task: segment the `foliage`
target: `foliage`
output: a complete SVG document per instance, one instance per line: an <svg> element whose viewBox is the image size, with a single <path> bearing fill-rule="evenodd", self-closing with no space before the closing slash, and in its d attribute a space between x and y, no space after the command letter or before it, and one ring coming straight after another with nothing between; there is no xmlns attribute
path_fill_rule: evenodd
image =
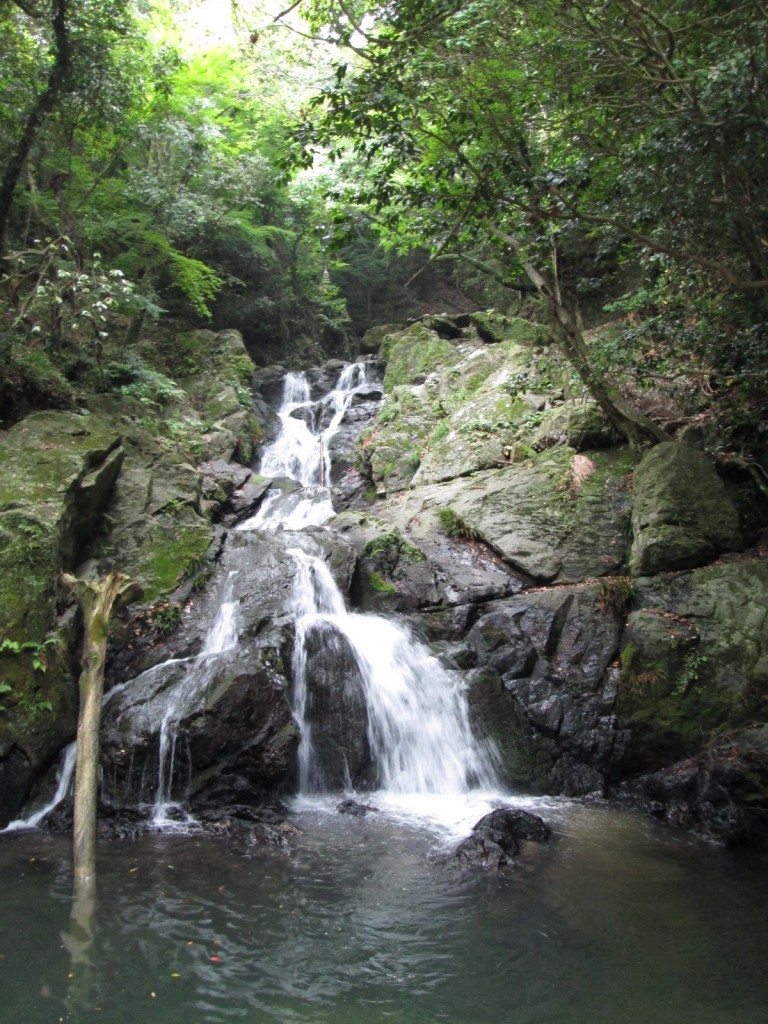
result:
<svg viewBox="0 0 768 1024"><path fill-rule="evenodd" d="M603 615L614 613L624 617L628 610L634 597L635 589L635 581L630 577L601 577L597 582L597 593L600 610Z"/></svg>
<svg viewBox="0 0 768 1024"><path fill-rule="evenodd" d="M7 144L0 159L0 353L12 369L11 380L0 385L4 419L11 423L32 408L71 403L78 390L125 388L145 393L154 386L132 355L134 348L149 369L177 378L173 361L155 362L139 347L157 319L168 315L191 324L241 328L252 351L263 348L265 360L279 358L294 339L303 335L307 347L345 355L347 319L345 299L325 274L323 182L312 174L288 184L280 171L287 114L301 101L320 71L307 42L274 31L245 55L233 44L189 52L179 47L175 24L179 5L162 1L120 0L112 5L83 0L47 4L40 0L0 4L0 127ZM139 366L135 380L125 380L119 366ZM50 88L50 74L58 68L55 89Z"/></svg>
<svg viewBox="0 0 768 1024"><path fill-rule="evenodd" d="M57 643L53 638L40 643L31 641L19 642L5 637L0 642L0 655L10 655L19 656L29 652L34 672L45 673L47 668L46 647ZM52 712L53 708L51 702L38 697L36 690L31 693L25 690L17 693L8 682L0 680L0 695L14 694L15 706L26 715L31 716L42 711ZM0 702L0 712L5 712L8 708Z"/></svg>
<svg viewBox="0 0 768 1024"><path fill-rule="evenodd" d="M605 374L587 351L573 352L578 305L599 315L599 296L612 293L625 308L634 302L640 322L659 316L674 337L678 359L703 365L729 381L738 372L755 385L741 397L754 418L763 416L768 349L755 341L765 324L768 277L766 174L768 147L768 57L764 44L766 13L759 0L700 5L622 0L542 0L530 5L498 0L459 0L341 3L330 0L309 0L304 6L315 32L347 48L338 59L337 72L296 131L298 162L309 163L318 152L343 161L349 153L369 167L365 185L355 182L354 197L375 219L377 231L401 250L428 243L436 255L477 251L477 239L488 239L481 260L500 268L512 288L525 274L547 300L563 344L588 387L603 404L611 401L599 378ZM659 331L651 327L639 350L644 355L656 346Z"/></svg>
<svg viewBox="0 0 768 1024"><path fill-rule="evenodd" d="M449 507L436 510L436 516L445 534L453 539L472 540L476 540L480 539L480 534L467 524L461 516Z"/></svg>

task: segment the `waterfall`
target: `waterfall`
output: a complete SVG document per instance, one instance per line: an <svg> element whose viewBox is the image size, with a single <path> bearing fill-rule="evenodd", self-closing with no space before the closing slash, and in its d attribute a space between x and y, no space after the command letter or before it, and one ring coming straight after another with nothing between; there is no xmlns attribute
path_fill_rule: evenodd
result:
<svg viewBox="0 0 768 1024"><path fill-rule="evenodd" d="M457 675L449 673L405 627L379 615L349 613L328 567L318 555L292 548L288 553L297 561L295 598L296 644L294 655L295 713L303 735L299 751L300 789L313 789L313 764L317 756L312 727L307 714L312 695L308 670L307 637L319 625L333 630L347 641L357 668L367 708L367 738L381 793L397 803L424 797L459 798L477 790L498 790L491 752L482 749L471 732L465 695Z"/></svg>
<svg viewBox="0 0 768 1024"><path fill-rule="evenodd" d="M277 438L264 452L259 471L262 476L295 480L302 485L302 492L286 493L272 488L256 515L237 526L238 530L271 529L302 530L310 526L323 525L334 513L330 495L331 467L330 444L340 427L345 414L359 389L369 384L366 363L353 363L343 369L334 388L318 402L312 401L309 383L304 373L288 373L284 380L282 401L278 414L281 426Z"/></svg>
<svg viewBox="0 0 768 1024"><path fill-rule="evenodd" d="M71 742L63 751L57 773L57 785L54 794L47 803L24 819L18 819L10 822L0 833L7 833L29 828L34 828L61 802L66 798L71 787L75 769L77 746L76 742Z"/></svg>
<svg viewBox="0 0 768 1024"><path fill-rule="evenodd" d="M479 743L471 730L465 690L459 673L450 672L402 625L381 615L348 613L341 593L315 542L307 536L301 546L286 551L296 562L293 607L296 635L293 659L294 713L302 735L299 750L299 792L305 797L335 789L355 789L355 776L376 790L377 803L449 822L467 815L474 800L492 801L500 790L494 766L495 751ZM328 443L338 429L356 388L367 382L363 363L346 367L333 390L320 403L311 402L309 385L303 374L287 374L279 416L283 429L263 456L261 474L288 476L302 484L302 491L287 496L276 490L257 514L237 529L299 529L324 522L332 513L330 497L322 486L331 477ZM347 735L348 721L361 710L364 741ZM322 514L318 514L317 489L324 489Z"/></svg>
<svg viewBox="0 0 768 1024"><path fill-rule="evenodd" d="M232 600L234 571L226 580L218 612L204 640L202 651L196 658L191 660L182 681L171 692L161 724L159 739L158 768L158 781L152 816L153 822L158 825L167 825L172 819L168 815L180 813L179 804L172 799L173 778L178 726L179 721L190 712L204 694L215 670L218 656L231 650L236 646L238 638L237 602ZM149 672L163 668L167 663Z"/></svg>

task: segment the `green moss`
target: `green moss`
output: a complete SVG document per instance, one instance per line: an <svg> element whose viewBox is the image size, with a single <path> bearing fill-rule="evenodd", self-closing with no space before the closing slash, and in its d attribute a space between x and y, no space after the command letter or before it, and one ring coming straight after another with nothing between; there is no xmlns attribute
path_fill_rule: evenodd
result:
<svg viewBox="0 0 768 1024"><path fill-rule="evenodd" d="M362 553L365 558L381 560L394 568L401 559L413 563L423 562L425 557L420 550L407 542L398 534L394 532L388 532L369 541L365 544Z"/></svg>
<svg viewBox="0 0 768 1024"><path fill-rule="evenodd" d="M455 347L420 324L415 324L395 338L389 350L387 367L384 383L385 390L390 391L398 385L415 383L418 378L450 363L455 357Z"/></svg>
<svg viewBox="0 0 768 1024"><path fill-rule="evenodd" d="M132 570L144 587L144 599L151 602L172 592L206 553L212 537L211 528L206 524L179 525L168 518L163 521L153 524L150 531L144 538L144 542L137 558L138 563Z"/></svg>
<svg viewBox="0 0 768 1024"><path fill-rule="evenodd" d="M475 540L479 539L479 534L473 528L469 526L461 516L449 507L436 510L436 516L445 534L453 539Z"/></svg>
<svg viewBox="0 0 768 1024"><path fill-rule="evenodd" d="M372 572L368 578L369 585L378 593L396 593L397 589L393 584L385 580L379 572Z"/></svg>

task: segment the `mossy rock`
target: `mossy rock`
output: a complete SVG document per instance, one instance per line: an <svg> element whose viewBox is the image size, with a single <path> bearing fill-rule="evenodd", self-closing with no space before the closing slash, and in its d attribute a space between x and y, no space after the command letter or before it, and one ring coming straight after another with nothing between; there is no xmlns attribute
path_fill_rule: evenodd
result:
<svg viewBox="0 0 768 1024"><path fill-rule="evenodd" d="M360 353L365 354L374 354L379 352L383 343L388 336L396 335L401 329L401 325L397 324L386 324L372 327L365 333L358 346Z"/></svg>
<svg viewBox="0 0 768 1024"><path fill-rule="evenodd" d="M636 575L651 575L659 572L697 567L713 559L723 552L741 550L742 544L737 511L711 461L702 453L683 444L667 442L656 446L644 456L634 474L632 525L634 536L630 559L630 571Z"/></svg>
<svg viewBox="0 0 768 1024"><path fill-rule="evenodd" d="M544 415L537 427L532 430L528 437L522 437L523 443L527 443L537 451L563 444L580 451L611 446L616 442L616 435L597 403L586 399L571 399L549 411Z"/></svg>
<svg viewBox="0 0 768 1024"><path fill-rule="evenodd" d="M391 523L372 515L358 512L346 512L337 516L328 524L335 534L341 535L357 554L354 570L350 583L350 597L354 607L367 611L391 612L407 610L436 602L437 596L433 575L422 551L407 541Z"/></svg>
<svg viewBox="0 0 768 1024"><path fill-rule="evenodd" d="M130 538L123 535L118 551L113 557L115 564L142 585L144 592L144 601L149 603L172 592L190 572L199 567L206 557L213 535L211 525L199 517L187 516L187 522L181 523L178 516L166 514L146 519L136 523L135 530Z"/></svg>
<svg viewBox="0 0 768 1024"><path fill-rule="evenodd" d="M519 345L533 346L544 344L548 336L547 330L542 326L517 317L511 317L490 311L479 311L470 314L470 321L476 330L479 337L488 344L497 344L509 341Z"/></svg>
<svg viewBox="0 0 768 1024"><path fill-rule="evenodd" d="M635 609L629 617L622 643L620 686L617 707L623 726L631 730L630 762L636 770L654 770L704 749L720 736L764 720L768 711L768 631L765 624L768 605L768 565L759 560L732 562L666 576L636 580L633 602Z"/></svg>
<svg viewBox="0 0 768 1024"><path fill-rule="evenodd" d="M510 565L543 582L575 582L589 577L617 574L626 556L629 521L629 498L621 458L612 452L590 453L591 473L577 490L573 470L575 453L571 448L556 448L500 470L489 470L428 489L435 503L456 513L476 537L483 539Z"/></svg>
<svg viewBox="0 0 768 1024"><path fill-rule="evenodd" d="M53 622L55 611L55 577L59 569L72 569L85 552L96 530L123 461L120 430L109 418L61 412L43 412L29 417L9 430L0 449L0 586L4 595L0 613L0 633L18 641L41 641Z"/></svg>
<svg viewBox="0 0 768 1024"><path fill-rule="evenodd" d="M387 367L384 380L384 391L390 391L397 385L420 383L428 375L440 368L451 364L457 358L454 345L420 323L416 323L396 335L387 336L386 355L381 356L387 359Z"/></svg>
<svg viewBox="0 0 768 1024"><path fill-rule="evenodd" d="M466 678L468 689L468 702L474 730L479 737L489 740L499 757L501 770L507 785L520 785L544 792L548 787L548 782L553 763L552 758L538 745L530 727L513 696L506 690L499 674L490 667L470 671Z"/></svg>
<svg viewBox="0 0 768 1024"><path fill-rule="evenodd" d="M4 708L0 713L0 829L16 816L29 796L37 777L49 767L65 744L73 739L76 730L79 701L77 683L70 673L68 650L71 638L52 633L36 656L45 662L45 672L34 667L32 651L24 650L17 654L0 654L0 678L10 689L0 695L0 703Z"/></svg>

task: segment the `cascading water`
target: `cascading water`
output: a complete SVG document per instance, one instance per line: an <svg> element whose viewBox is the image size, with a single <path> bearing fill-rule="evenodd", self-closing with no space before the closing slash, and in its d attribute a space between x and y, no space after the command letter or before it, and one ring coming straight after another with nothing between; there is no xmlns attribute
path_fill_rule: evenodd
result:
<svg viewBox="0 0 768 1024"><path fill-rule="evenodd" d="M319 763L323 724L313 714L313 664L310 648L317 648L326 663L335 644L343 648L332 701L339 715L346 686L360 690L364 701L367 750L378 804L458 825L497 796L500 790L493 765L493 750L483 748L472 734L464 691L457 673L448 672L405 627L379 615L348 613L341 594L318 549L308 537L302 547L289 550L297 565L294 602L296 637L293 667L295 690L294 710L302 736L299 752L299 785L303 797L328 789L327 774ZM261 475L287 475L304 486L287 511L278 499L238 529L293 529L326 521L332 513L329 496L321 519L305 508L316 509L314 487L330 478L328 443L340 424L356 387L367 381L363 363L346 368L333 391L320 403L311 403L309 385L302 374L287 374L280 413L283 430L264 454ZM331 773L343 786L352 787L355 770L342 751L343 773ZM329 407L333 411L326 428L313 432L311 428Z"/></svg>
<svg viewBox="0 0 768 1024"><path fill-rule="evenodd" d="M53 797L26 818L11 821L4 829L0 829L0 834L23 830L37 827L45 818L68 794L74 777L77 747L76 742L72 742L63 751L57 774L57 784Z"/></svg>
<svg viewBox="0 0 768 1024"><path fill-rule="evenodd" d="M402 625L378 615L349 613L327 565L318 555L294 548L288 552L297 562L295 599L296 643L294 655L295 713L303 738L299 749L300 789L306 795L317 788L315 741L308 711L312 700L307 641L311 633L321 627L343 637L352 653L367 707L367 740L378 783L377 799L392 808L405 809L434 818L463 818L467 798L493 798L499 788L493 765L493 751L481 748L471 730L465 696L457 676L448 672Z"/></svg>
<svg viewBox="0 0 768 1024"><path fill-rule="evenodd" d="M232 650L237 644L238 634L237 602L232 600L234 572L226 581L218 613L206 635L201 653L189 662L186 673L181 681L171 692L160 729L158 762L158 781L153 810L153 822L160 826L168 824L173 819L171 815L179 813L179 804L172 799L172 793L178 722L191 709L204 693L215 669L218 656Z"/></svg>
<svg viewBox="0 0 768 1024"><path fill-rule="evenodd" d="M355 363L344 368L334 388L319 402L312 402L309 383L304 373L288 373L284 381L282 403L278 412L281 428L277 437L264 453L260 468L261 476L294 480L302 485L302 493L286 494L276 488L268 495L256 515L239 525L239 530L278 529L299 530L324 523L334 514L330 496L331 464L330 443L338 431L345 414L357 391L368 383L368 371L365 363Z"/></svg>

